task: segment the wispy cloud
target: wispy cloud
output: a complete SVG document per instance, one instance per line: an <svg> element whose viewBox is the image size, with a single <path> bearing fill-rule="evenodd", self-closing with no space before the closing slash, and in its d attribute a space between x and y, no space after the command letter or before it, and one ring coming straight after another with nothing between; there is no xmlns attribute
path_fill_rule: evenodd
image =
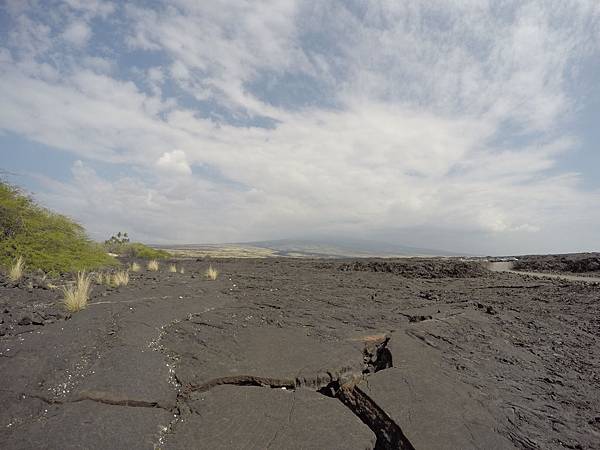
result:
<svg viewBox="0 0 600 450"><path fill-rule="evenodd" d="M174 150L170 152L166 152L157 160L156 165L159 169L177 174L184 175L190 175L192 172L191 168L187 161L185 153L181 150Z"/></svg>
<svg viewBox="0 0 600 450"><path fill-rule="evenodd" d="M62 34L63 39L67 42L77 47L82 47L86 45L92 34L90 27L84 22L80 21L76 21L71 23Z"/></svg>
<svg viewBox="0 0 600 450"><path fill-rule="evenodd" d="M221 0L209 3L181 0L153 6L71 1L58 4L66 16L45 18L35 6L9 5L5 11L11 23L9 44L0 52L0 127L54 147L67 150L87 162L76 164L70 184L46 180L45 200L90 224L98 235L113 231L115 221L153 241L173 239L173 229L181 241L223 241L337 233L394 236L395 230L415 228L474 234L471 251L506 246L507 236L518 246L558 250L578 247L600 221L592 206L600 200L600 194L580 189L578 175L561 170L560 158L582 143L568 128L583 100L577 86L580 74L599 54L600 5L594 1L474 2L470 1L381 3L272 1L258 3ZM129 168L128 175L109 182L92 169L95 159ZM556 247L552 236L559 230L573 230L573 220L579 220L578 237ZM109 196L120 200L104 219L90 198L109 203ZM191 171L191 166L213 167L226 183ZM105 36L118 36L118 43Z"/></svg>

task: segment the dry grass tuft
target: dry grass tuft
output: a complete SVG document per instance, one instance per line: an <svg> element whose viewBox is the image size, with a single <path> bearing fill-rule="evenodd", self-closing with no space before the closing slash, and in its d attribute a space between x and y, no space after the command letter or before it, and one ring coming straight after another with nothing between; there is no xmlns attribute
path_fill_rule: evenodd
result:
<svg viewBox="0 0 600 450"><path fill-rule="evenodd" d="M159 269L159 262L156 260L151 260L150 262L149 260L147 267L149 271L158 271Z"/></svg>
<svg viewBox="0 0 600 450"><path fill-rule="evenodd" d="M102 272L98 272L96 275L95 279L96 283L100 285L104 284L105 280L108 276L109 275L106 275Z"/></svg>
<svg viewBox="0 0 600 450"><path fill-rule="evenodd" d="M86 275L85 272L79 272L75 283L62 288L64 296L63 302L67 310L71 312L76 312L86 308L91 291L92 277L91 275Z"/></svg>
<svg viewBox="0 0 600 450"><path fill-rule="evenodd" d="M184 268L182 266L180 269L180 274L184 274L185 272Z"/></svg>
<svg viewBox="0 0 600 450"><path fill-rule="evenodd" d="M177 273L177 268L175 264L171 264L169 267L169 272L176 273Z"/></svg>
<svg viewBox="0 0 600 450"><path fill-rule="evenodd" d="M14 265L10 268L8 275L10 281L15 282L21 279L24 273L25 262L23 258L19 256L16 261Z"/></svg>
<svg viewBox="0 0 600 450"><path fill-rule="evenodd" d="M133 262L130 267L130 270L133 272L139 272L141 269L141 265L136 262Z"/></svg>
<svg viewBox="0 0 600 450"><path fill-rule="evenodd" d="M119 271L112 275L112 285L116 287L123 286L127 285L129 282L129 275L128 271Z"/></svg>
<svg viewBox="0 0 600 450"><path fill-rule="evenodd" d="M213 281L217 279L219 272L211 266L209 266L209 267L205 273L206 277L210 280L214 280Z"/></svg>

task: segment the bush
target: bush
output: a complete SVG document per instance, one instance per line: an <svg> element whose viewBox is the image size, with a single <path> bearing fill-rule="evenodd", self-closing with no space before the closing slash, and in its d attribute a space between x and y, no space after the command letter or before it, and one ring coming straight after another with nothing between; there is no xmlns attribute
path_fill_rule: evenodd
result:
<svg viewBox="0 0 600 450"><path fill-rule="evenodd" d="M207 270L206 269L205 275L207 278L208 279L213 281L216 280L219 274L219 271L213 268L211 264Z"/></svg>
<svg viewBox="0 0 600 450"><path fill-rule="evenodd" d="M16 261L14 265L10 267L8 274L9 280L13 282L15 282L19 281L22 277L24 273L25 262L23 258L19 256Z"/></svg>
<svg viewBox="0 0 600 450"><path fill-rule="evenodd" d="M89 298L91 291L92 277L80 271L77 275L76 283L63 287L63 292L64 296L63 303L67 310L71 312L77 312L87 307Z"/></svg>
<svg viewBox="0 0 600 450"><path fill-rule="evenodd" d="M126 271L118 271L113 275L112 280L112 285L116 287L128 285L129 281L129 273Z"/></svg>
<svg viewBox="0 0 600 450"><path fill-rule="evenodd" d="M126 233L124 233L125 238L119 238L120 233L116 236L112 236L109 240L105 241L104 246L105 250L108 252L131 258L148 259L164 259L171 256L169 253L163 250L157 250L141 243L130 243Z"/></svg>
<svg viewBox="0 0 600 450"><path fill-rule="evenodd" d="M40 269L47 273L52 274L89 270L119 264L115 259L106 254L102 246L91 241L81 226L65 216L57 214L39 206L30 198L11 185L0 181L0 266L9 267L19 256L26 260L28 269Z"/></svg>
<svg viewBox="0 0 600 450"><path fill-rule="evenodd" d="M115 235L111 236L111 238L104 242L108 245L114 244L117 245L122 244L126 244L130 242L130 240L127 233L123 233L119 232Z"/></svg>
<svg viewBox="0 0 600 450"><path fill-rule="evenodd" d="M132 243L128 245L125 255L133 258L148 259L164 259L172 256L166 251L152 248L140 243Z"/></svg>

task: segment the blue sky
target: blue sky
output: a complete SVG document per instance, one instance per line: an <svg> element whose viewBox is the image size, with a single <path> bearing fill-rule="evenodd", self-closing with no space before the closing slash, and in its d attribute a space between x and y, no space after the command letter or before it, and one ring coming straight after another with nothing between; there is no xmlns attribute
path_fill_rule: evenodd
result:
<svg viewBox="0 0 600 450"><path fill-rule="evenodd" d="M83 223L94 238L103 239L119 229L147 242L229 242L268 239L343 236L476 253L514 253L600 250L600 127L600 3L594 0L473 1L305 1L285 0L258 2L223 0L200 2L190 0L113 2L98 0L8 0L0 4L0 165L9 180L28 189L42 203Z"/></svg>

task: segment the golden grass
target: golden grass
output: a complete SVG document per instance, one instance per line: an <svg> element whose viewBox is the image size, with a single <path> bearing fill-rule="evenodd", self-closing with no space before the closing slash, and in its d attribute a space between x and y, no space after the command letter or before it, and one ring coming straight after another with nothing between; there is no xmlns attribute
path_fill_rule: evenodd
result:
<svg viewBox="0 0 600 450"><path fill-rule="evenodd" d="M176 273L177 273L177 268L175 264L171 264L169 267L169 272Z"/></svg>
<svg viewBox="0 0 600 450"><path fill-rule="evenodd" d="M168 249L168 252L172 255L178 257L201 258L201 257L220 258L264 258L277 256L277 254L274 250L270 249L248 246L230 245L224 244L226 245L206 245L201 247Z"/></svg>
<svg viewBox="0 0 600 450"><path fill-rule="evenodd" d="M149 271L158 271L159 269L159 262L156 260L151 260L150 262L149 260L147 267Z"/></svg>
<svg viewBox="0 0 600 450"><path fill-rule="evenodd" d="M116 287L123 286L127 285L129 282L129 275L128 271L119 271L112 275L112 285Z"/></svg>
<svg viewBox="0 0 600 450"><path fill-rule="evenodd" d="M105 280L108 276L102 272L98 272L96 275L95 279L96 283L100 285L104 284Z"/></svg>
<svg viewBox="0 0 600 450"><path fill-rule="evenodd" d="M19 256L16 261L14 265L10 268L8 275L8 277L10 281L15 282L21 279L24 273L25 261L21 256Z"/></svg>
<svg viewBox="0 0 600 450"><path fill-rule="evenodd" d="M141 265L136 262L133 262L130 267L130 270L133 272L139 272L141 269Z"/></svg>
<svg viewBox="0 0 600 450"><path fill-rule="evenodd" d="M62 288L64 296L63 303L67 310L71 312L77 312L87 307L88 302L91 291L92 277L84 272L79 272L75 283Z"/></svg>
<svg viewBox="0 0 600 450"><path fill-rule="evenodd" d="M208 279L213 281L217 279L219 272L210 265L208 269L206 270L205 274Z"/></svg>

